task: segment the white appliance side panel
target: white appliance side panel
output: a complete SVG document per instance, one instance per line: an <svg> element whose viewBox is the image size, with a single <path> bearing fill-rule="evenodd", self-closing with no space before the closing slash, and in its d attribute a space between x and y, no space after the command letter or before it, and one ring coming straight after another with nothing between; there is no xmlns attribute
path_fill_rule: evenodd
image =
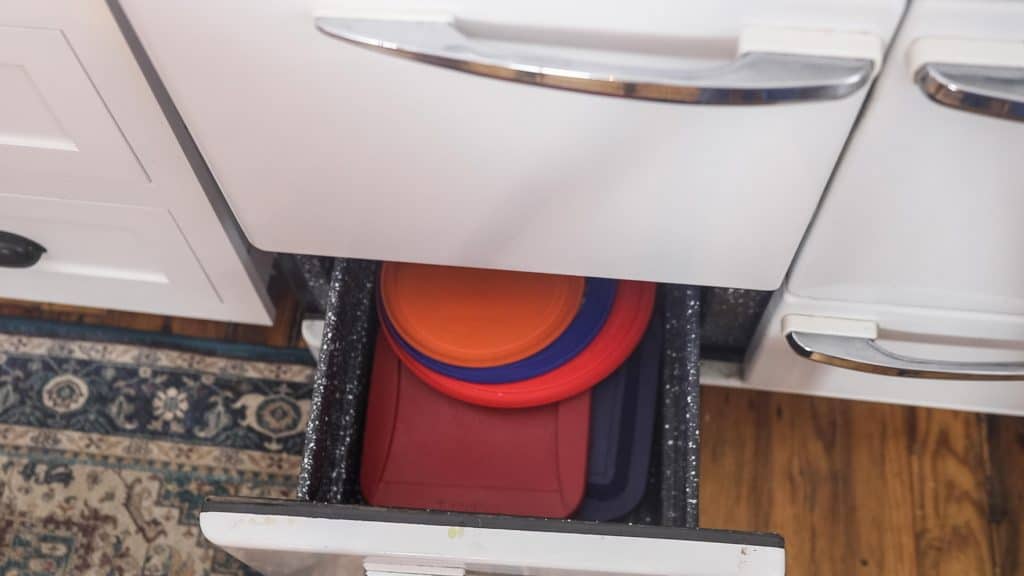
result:
<svg viewBox="0 0 1024 576"><path fill-rule="evenodd" d="M781 548L713 542L514 530L359 521L339 519L204 511L199 518L204 537L268 576L302 574L356 576L363 574L363 562L368 559L384 565L389 563L460 568L473 573L518 575L523 574L568 576L590 574L653 576L769 576L785 574L785 551Z"/></svg>
<svg viewBox="0 0 1024 576"><path fill-rule="evenodd" d="M1024 316L1016 316L824 301L798 298L780 293L776 296L759 328L747 359L743 378L721 378L708 383L754 389L1009 415L1024 415L1024 381L976 381L934 380L883 376L820 364L800 356L791 349L783 334L782 319L791 314L872 321L878 324L878 343L895 352L921 358L965 361L1024 362Z"/></svg>
<svg viewBox="0 0 1024 576"><path fill-rule="evenodd" d="M56 123L47 124L39 106L26 110L26 116L17 116L22 124L30 119L33 132L59 144L65 132L73 145L94 154L87 170L73 170L51 156L53 170L37 171L28 166L3 165L6 146L0 141L0 193L153 208L171 214L179 233L221 298L219 305L192 309L176 306L160 308L156 303L132 305L156 313L269 325L274 311L265 290L269 265L255 260L227 210L218 212L196 175L104 0L11 0L0 10L0 38L5 30L32 31L45 41L34 51L25 43L14 62L29 62L24 67L40 86L47 78L45 97ZM100 302L87 302L69 285L64 292L54 291L48 296L52 301L97 306ZM128 307L129 299L119 300L116 293L104 301L113 309ZM0 64L0 81L12 84L21 76L6 75ZM5 118L12 127L14 120L0 111L0 139ZM0 296L13 297L4 286L0 285ZM47 154L75 154L47 148ZM23 109L33 104L22 96ZM106 154L96 157L96 149Z"/></svg>
<svg viewBox="0 0 1024 576"><path fill-rule="evenodd" d="M976 115L941 106L929 100L913 81L908 56L912 42L921 38L941 38L949 40L1005 42L1019 54L1024 43L1024 3L984 1L957 2L927 1L913 2L864 115L854 134L788 279L789 289L796 295L817 299L1019 314L1024 313L1024 266L1020 265L1024 239L1021 217L1024 212L1024 123Z"/></svg>
<svg viewBox="0 0 1024 576"><path fill-rule="evenodd" d="M643 5L571 0L517 2L406 0L381 3L296 0L255 5L244 0L187 0L175 3L120 0L252 243L267 250L769 289L779 286L859 109L866 90L842 100L810 104L760 107L684 106L579 94L483 78L399 59L348 45L316 30L313 17L362 8L448 12L491 28L537 31L555 28L567 43L584 44L611 30L632 49L689 55L694 68L721 64L734 57L736 38L746 26L836 29L872 34L884 41L890 37L904 6L900 0L768 2L651 1Z"/></svg>

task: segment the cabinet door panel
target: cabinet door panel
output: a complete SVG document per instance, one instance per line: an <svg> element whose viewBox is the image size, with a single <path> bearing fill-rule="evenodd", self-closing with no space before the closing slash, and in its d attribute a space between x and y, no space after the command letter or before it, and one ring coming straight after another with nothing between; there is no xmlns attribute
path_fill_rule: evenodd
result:
<svg viewBox="0 0 1024 576"><path fill-rule="evenodd" d="M0 268L0 297L58 302L93 307L123 309L198 317L220 306L220 299L170 214L166 210L61 200L0 195L0 230L34 241L47 250L38 262L27 268Z"/></svg>
<svg viewBox="0 0 1024 576"><path fill-rule="evenodd" d="M0 168L7 172L29 172L32 178L46 180L56 174L84 178L145 183L148 178L77 58L71 45L61 30L6 26L0 25L0 153Z"/></svg>

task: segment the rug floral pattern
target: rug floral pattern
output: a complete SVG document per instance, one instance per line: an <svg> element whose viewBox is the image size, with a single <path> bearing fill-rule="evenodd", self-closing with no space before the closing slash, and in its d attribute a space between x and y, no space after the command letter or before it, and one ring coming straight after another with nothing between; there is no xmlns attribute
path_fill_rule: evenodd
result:
<svg viewBox="0 0 1024 576"><path fill-rule="evenodd" d="M0 575L228 575L253 573L204 540L198 526L198 512L206 495L293 497L311 392L312 366L259 362L130 345L0 334Z"/></svg>

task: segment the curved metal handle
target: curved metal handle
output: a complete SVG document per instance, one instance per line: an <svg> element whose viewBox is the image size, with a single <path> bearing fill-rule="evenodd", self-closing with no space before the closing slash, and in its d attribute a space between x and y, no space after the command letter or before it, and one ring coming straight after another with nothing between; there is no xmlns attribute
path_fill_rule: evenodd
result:
<svg viewBox="0 0 1024 576"><path fill-rule="evenodd" d="M1024 121L1024 69L1020 68L934 63L928 63L921 66L915 74L916 80L924 93L932 100L942 105L964 111L1017 121Z"/></svg>
<svg viewBox="0 0 1024 576"><path fill-rule="evenodd" d="M32 240L10 232L0 231L0 267L15 268L29 268L37 263L46 250L43 246Z"/></svg>
<svg viewBox="0 0 1024 576"><path fill-rule="evenodd" d="M870 80L874 65L871 60L755 52L743 54L727 65L705 70L603 64L530 52L502 52L464 35L453 20L417 20L321 17L316 19L317 27L330 36L387 53L435 65L493 78L602 95L688 104L755 105L838 99L854 93Z"/></svg>
<svg viewBox="0 0 1024 576"><path fill-rule="evenodd" d="M788 343L797 354L816 362L853 370L888 376L950 380L1024 380L1024 363L1000 363L988 362L978 363L920 359L899 355L883 348L870 338L793 331L786 335Z"/></svg>

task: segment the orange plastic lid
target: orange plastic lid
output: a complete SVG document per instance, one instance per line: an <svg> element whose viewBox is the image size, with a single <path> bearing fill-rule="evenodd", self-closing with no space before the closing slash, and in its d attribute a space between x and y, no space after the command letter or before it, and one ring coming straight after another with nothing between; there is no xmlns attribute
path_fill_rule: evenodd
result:
<svg viewBox="0 0 1024 576"><path fill-rule="evenodd" d="M395 329L408 344L430 357L449 364L471 367L487 367L511 363L533 355L555 340L572 321L581 303L585 283L582 277L398 263L384 263L381 275L381 293L386 313Z"/></svg>

